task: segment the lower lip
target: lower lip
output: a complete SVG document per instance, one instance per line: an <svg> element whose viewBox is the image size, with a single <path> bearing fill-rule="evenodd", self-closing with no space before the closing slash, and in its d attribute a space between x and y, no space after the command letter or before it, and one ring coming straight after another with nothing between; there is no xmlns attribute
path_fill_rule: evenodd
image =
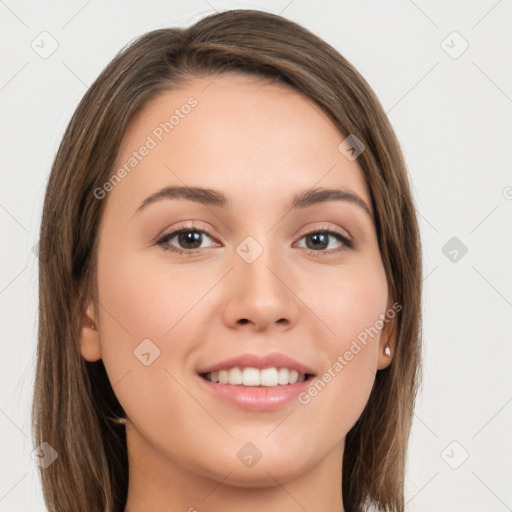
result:
<svg viewBox="0 0 512 512"><path fill-rule="evenodd" d="M202 383L208 391L227 403L235 406L238 408L251 411L270 411L277 410L294 401L300 393L304 391L309 387L311 378L299 383L269 387L252 387L240 385L231 385L214 383L207 380L198 375L197 377Z"/></svg>

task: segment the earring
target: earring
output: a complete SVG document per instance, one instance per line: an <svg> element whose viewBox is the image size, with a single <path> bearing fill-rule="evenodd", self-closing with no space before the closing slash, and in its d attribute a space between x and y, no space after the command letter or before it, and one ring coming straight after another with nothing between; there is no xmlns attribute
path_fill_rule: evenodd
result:
<svg viewBox="0 0 512 512"><path fill-rule="evenodd" d="M92 330L97 330L96 326L94 325L96 324L93 324L90 326Z"/></svg>
<svg viewBox="0 0 512 512"><path fill-rule="evenodd" d="M116 418L112 418L108 417L107 419L113 422L114 423L124 425L126 424L126 418L119 418L121 417Z"/></svg>
<svg viewBox="0 0 512 512"><path fill-rule="evenodd" d="M390 355L391 357L391 351L389 347L390 346L386 346L384 350L385 355L389 357Z"/></svg>

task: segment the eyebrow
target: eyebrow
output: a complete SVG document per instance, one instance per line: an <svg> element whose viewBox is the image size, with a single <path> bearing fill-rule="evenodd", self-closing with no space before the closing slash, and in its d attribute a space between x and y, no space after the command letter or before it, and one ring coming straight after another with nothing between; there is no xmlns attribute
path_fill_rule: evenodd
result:
<svg viewBox="0 0 512 512"><path fill-rule="evenodd" d="M138 208L135 213L142 211L150 205L158 201L166 199L183 199L207 205L219 207L226 209L230 207L231 203L228 199L222 192L206 188L198 187L194 187L168 186L154 193L145 199ZM365 201L356 194L346 189L340 188L316 188L303 191L293 197L287 210L302 209L315 205L330 201L345 201L358 206L366 212L373 221L373 216L369 207Z"/></svg>

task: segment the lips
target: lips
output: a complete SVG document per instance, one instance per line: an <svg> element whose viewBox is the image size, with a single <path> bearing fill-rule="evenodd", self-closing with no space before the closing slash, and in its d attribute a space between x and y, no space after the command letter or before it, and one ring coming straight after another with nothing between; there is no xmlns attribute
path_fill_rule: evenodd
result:
<svg viewBox="0 0 512 512"><path fill-rule="evenodd" d="M242 410L261 412L278 410L296 401L298 394L303 391L309 386L311 378L315 376L315 372L309 367L284 354L274 353L263 356L252 354L246 354L225 360L208 366L202 367L197 370L198 383L201 388L224 403Z"/></svg>

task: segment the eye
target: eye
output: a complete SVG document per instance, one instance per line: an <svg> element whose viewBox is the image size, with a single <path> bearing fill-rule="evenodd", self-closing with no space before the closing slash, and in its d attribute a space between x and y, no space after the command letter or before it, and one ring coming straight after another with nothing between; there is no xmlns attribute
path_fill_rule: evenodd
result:
<svg viewBox="0 0 512 512"><path fill-rule="evenodd" d="M337 249L341 247L353 248L353 241L345 234L335 230L329 229L321 229L307 233L301 237L301 240L305 239L305 247L300 245L299 247L307 248L310 253L321 252L326 253L339 252ZM333 249L331 250L325 250L327 249Z"/></svg>
<svg viewBox="0 0 512 512"><path fill-rule="evenodd" d="M164 250L168 250L182 254L186 253L193 254L199 249L206 248L202 245L206 238L212 240L212 238L206 231L192 228L181 228L165 235L157 242Z"/></svg>
<svg viewBox="0 0 512 512"><path fill-rule="evenodd" d="M211 235L205 230L192 227L183 227L175 230L165 235L158 240L157 245L161 246L164 251L171 251L180 254L193 255L201 249L208 248L202 243L213 240ZM343 247L351 249L354 245L353 240L343 233L332 229L327 229L321 228L305 234L299 240L305 240L305 246L298 243L297 246L305 249L311 254L315 255L336 253L340 251Z"/></svg>

